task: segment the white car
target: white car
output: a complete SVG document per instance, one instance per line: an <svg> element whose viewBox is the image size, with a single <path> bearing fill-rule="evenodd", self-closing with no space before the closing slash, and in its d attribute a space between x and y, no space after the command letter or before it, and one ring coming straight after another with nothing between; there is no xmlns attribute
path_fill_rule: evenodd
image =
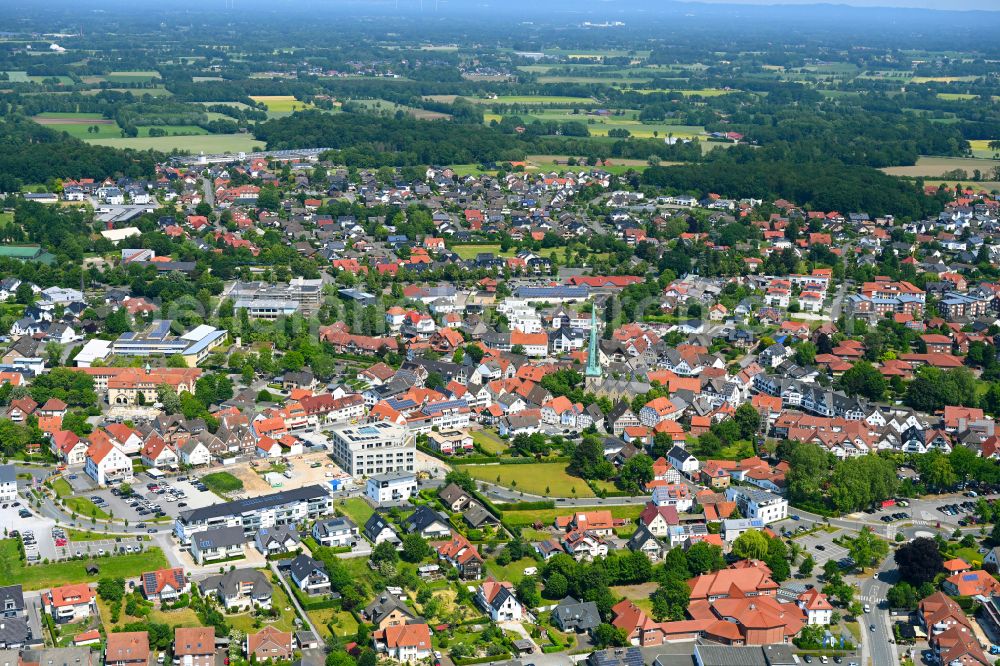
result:
<svg viewBox="0 0 1000 666"><path fill-rule="evenodd" d="M104 556L106 553L105 549L101 548L97 551L98 556Z"/></svg>

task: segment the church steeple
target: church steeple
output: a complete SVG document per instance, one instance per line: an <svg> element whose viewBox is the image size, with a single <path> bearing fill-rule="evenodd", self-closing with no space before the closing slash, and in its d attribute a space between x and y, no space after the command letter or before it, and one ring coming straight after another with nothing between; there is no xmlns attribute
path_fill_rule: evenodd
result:
<svg viewBox="0 0 1000 666"><path fill-rule="evenodd" d="M597 324L595 307L592 303L590 336L589 341L587 365L585 373L585 377L602 377L602 370L600 364L597 340Z"/></svg>

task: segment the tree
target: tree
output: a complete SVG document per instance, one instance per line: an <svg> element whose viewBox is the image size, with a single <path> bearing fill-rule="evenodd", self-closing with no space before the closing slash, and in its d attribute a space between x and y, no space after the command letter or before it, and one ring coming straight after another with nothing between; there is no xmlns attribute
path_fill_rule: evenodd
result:
<svg viewBox="0 0 1000 666"><path fill-rule="evenodd" d="M412 563L418 563L430 556L432 550L428 543L418 532L414 532L403 537L402 542L403 548L401 553L401 557L404 561Z"/></svg>
<svg viewBox="0 0 1000 666"><path fill-rule="evenodd" d="M605 462L603 445L599 438L585 435L572 454L570 463L567 469L569 473L585 479L595 478L595 473L600 465Z"/></svg>
<svg viewBox="0 0 1000 666"><path fill-rule="evenodd" d="M858 536L851 540L848 549L850 555L859 568L868 568L874 566L885 558L888 553L888 543L874 534L868 526L862 528Z"/></svg>
<svg viewBox="0 0 1000 666"><path fill-rule="evenodd" d="M132 323L128 311L123 308L119 308L109 313L104 322L104 332L115 336L119 336L126 332L131 331Z"/></svg>
<svg viewBox="0 0 1000 666"><path fill-rule="evenodd" d="M891 608L898 609L915 609L918 604L917 592L911 584L904 581L900 581L889 589L886 595L887 602Z"/></svg>
<svg viewBox="0 0 1000 666"><path fill-rule="evenodd" d="M595 647L601 648L608 647L622 647L627 645L627 637L624 631L610 624L602 623L593 630L593 640Z"/></svg>
<svg viewBox="0 0 1000 666"><path fill-rule="evenodd" d="M375 564L380 564L384 562L393 563L398 560L398 553L394 545L388 541L384 541L376 545L371 554L370 558Z"/></svg>
<svg viewBox="0 0 1000 666"><path fill-rule="evenodd" d="M525 347L520 344L516 344L511 347L511 353L517 355L525 355Z"/></svg>
<svg viewBox="0 0 1000 666"><path fill-rule="evenodd" d="M767 539L768 547L766 555L763 559L772 572L772 577L775 581L780 583L789 578L791 571L788 556L787 548L784 541L776 537Z"/></svg>
<svg viewBox="0 0 1000 666"><path fill-rule="evenodd" d="M733 419L739 428L739 435L740 439L751 439L758 431L760 427L760 415L756 408L749 402L744 402L735 412Z"/></svg>
<svg viewBox="0 0 1000 666"><path fill-rule="evenodd" d="M646 454L637 454L627 460L621 468L617 484L620 489L635 494L642 492L654 476L652 459Z"/></svg>
<svg viewBox="0 0 1000 666"><path fill-rule="evenodd" d="M858 361L842 375L838 385L847 395L860 395L873 400L879 400L883 398L887 387L887 382L881 373L870 363L866 361Z"/></svg>
<svg viewBox="0 0 1000 666"><path fill-rule="evenodd" d="M16 303L26 305L33 303L35 298L34 291L31 284L27 282L21 282L15 290L14 298Z"/></svg>
<svg viewBox="0 0 1000 666"><path fill-rule="evenodd" d="M902 579L914 586L933 581L934 577L943 570L943 558L934 539L923 537L919 537L900 547L895 552L894 559L897 565Z"/></svg>
<svg viewBox="0 0 1000 666"><path fill-rule="evenodd" d="M516 594L519 600L529 608L534 608L541 605L541 596L538 591L537 580L534 576L525 576L516 584Z"/></svg>
<svg viewBox="0 0 1000 666"><path fill-rule="evenodd" d="M692 575L699 575L720 570L725 567L725 561L720 547L704 541L699 541L689 547L687 551L686 558L689 570Z"/></svg>
<svg viewBox="0 0 1000 666"><path fill-rule="evenodd" d="M562 599L568 594L568 582L565 576L559 572L555 572L548 577L545 584L544 593L547 599Z"/></svg>
<svg viewBox="0 0 1000 666"><path fill-rule="evenodd" d="M748 559L763 560L767 554L769 545L767 537L760 531L751 529L740 535L732 544L732 553L740 559Z"/></svg>
<svg viewBox="0 0 1000 666"><path fill-rule="evenodd" d="M799 574L804 577L808 577L813 572L815 565L815 560L811 554L807 554L803 559L799 566L798 571Z"/></svg>
<svg viewBox="0 0 1000 666"><path fill-rule="evenodd" d="M682 620L685 616L685 611L690 602L690 595L691 589L685 581L672 577L660 585L651 595L652 607L652 614L657 621L669 620Z"/></svg>

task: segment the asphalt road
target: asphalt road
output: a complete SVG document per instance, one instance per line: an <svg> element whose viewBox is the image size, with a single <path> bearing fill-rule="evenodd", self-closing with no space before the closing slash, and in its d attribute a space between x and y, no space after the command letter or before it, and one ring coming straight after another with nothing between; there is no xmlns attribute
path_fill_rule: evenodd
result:
<svg viewBox="0 0 1000 666"><path fill-rule="evenodd" d="M879 569L877 577L864 580L860 586L860 603L869 605L871 610L863 616L863 662L868 663L866 656L871 656L871 663L881 666L899 666L899 659L896 644L890 642L893 638L889 609L885 601L885 596L892 583L898 579L898 572L895 566L891 551ZM869 629L874 625L874 630Z"/></svg>

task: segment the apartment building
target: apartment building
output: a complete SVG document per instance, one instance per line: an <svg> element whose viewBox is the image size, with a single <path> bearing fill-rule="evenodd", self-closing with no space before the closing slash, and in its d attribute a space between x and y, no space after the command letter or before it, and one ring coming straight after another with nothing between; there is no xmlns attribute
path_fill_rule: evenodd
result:
<svg viewBox="0 0 1000 666"><path fill-rule="evenodd" d="M414 472L415 442L403 427L389 422L377 422L361 425L344 425L333 428L330 432L334 458L343 469L354 477L364 477L391 472Z"/></svg>
<svg viewBox="0 0 1000 666"><path fill-rule="evenodd" d="M332 500L324 486L312 485L263 496L216 504L183 512L179 515L174 524L174 533L183 545L189 545L193 534L214 527L237 526L242 528L248 541L260 528L295 524L327 515L332 512Z"/></svg>

